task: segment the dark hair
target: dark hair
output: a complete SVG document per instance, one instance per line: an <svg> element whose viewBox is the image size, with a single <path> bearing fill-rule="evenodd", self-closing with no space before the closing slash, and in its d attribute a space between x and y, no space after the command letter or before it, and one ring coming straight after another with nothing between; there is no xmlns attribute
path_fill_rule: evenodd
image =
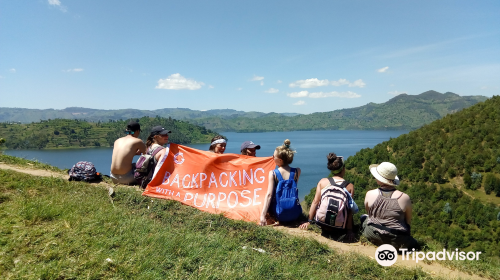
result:
<svg viewBox="0 0 500 280"><path fill-rule="evenodd" d="M217 140L222 139L226 139L222 136L220 135L216 135L218 136L213 137L211 141L211 143ZM217 144L211 144L209 148L209 152L210 151L214 152L215 150L215 148Z"/></svg>
<svg viewBox="0 0 500 280"><path fill-rule="evenodd" d="M241 155L247 155L248 153L247 152L247 148L246 148L242 150L241 151Z"/></svg>
<svg viewBox="0 0 500 280"><path fill-rule="evenodd" d="M282 146L278 146L276 149L278 158L282 160L284 164L291 164L293 161L294 154L297 152L295 151L290 148L291 142L289 139L286 139L283 144Z"/></svg>
<svg viewBox="0 0 500 280"><path fill-rule="evenodd" d="M327 168L330 170L338 170L342 168L343 166L343 162L341 157L339 157L334 153L329 153L327 156L328 163L327 164Z"/></svg>

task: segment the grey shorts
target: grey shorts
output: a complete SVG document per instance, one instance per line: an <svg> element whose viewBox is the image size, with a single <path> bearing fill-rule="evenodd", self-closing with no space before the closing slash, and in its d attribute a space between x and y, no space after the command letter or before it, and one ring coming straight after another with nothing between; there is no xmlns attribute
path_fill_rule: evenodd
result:
<svg viewBox="0 0 500 280"><path fill-rule="evenodd" d="M119 184L132 185L137 184L137 183L134 177L135 169L135 164L132 164L133 168L128 173L124 174L117 175L110 172L110 178L112 179L113 183Z"/></svg>

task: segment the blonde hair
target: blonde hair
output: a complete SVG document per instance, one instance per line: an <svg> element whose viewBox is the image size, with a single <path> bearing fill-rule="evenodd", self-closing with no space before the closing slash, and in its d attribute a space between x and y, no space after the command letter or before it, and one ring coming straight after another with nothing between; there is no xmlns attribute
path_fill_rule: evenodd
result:
<svg viewBox="0 0 500 280"><path fill-rule="evenodd" d="M293 161L294 153L295 155L296 151L290 148L291 142L289 139L286 139L283 144L282 146L278 146L276 149L278 158L282 160L284 164L291 164Z"/></svg>

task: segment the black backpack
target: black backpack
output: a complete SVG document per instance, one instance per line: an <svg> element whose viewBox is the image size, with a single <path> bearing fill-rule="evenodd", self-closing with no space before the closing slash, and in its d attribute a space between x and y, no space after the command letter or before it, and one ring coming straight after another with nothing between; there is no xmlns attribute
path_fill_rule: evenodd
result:
<svg viewBox="0 0 500 280"><path fill-rule="evenodd" d="M82 181L89 182L93 181L100 180L102 179L102 175L100 173L96 172L96 169L94 165L90 162L84 161L80 161L75 164L68 172L69 177L69 181Z"/></svg>

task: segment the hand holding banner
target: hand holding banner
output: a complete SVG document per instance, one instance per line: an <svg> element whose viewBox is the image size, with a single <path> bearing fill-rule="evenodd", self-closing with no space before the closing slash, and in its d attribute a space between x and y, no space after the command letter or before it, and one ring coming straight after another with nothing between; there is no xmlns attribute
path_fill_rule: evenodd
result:
<svg viewBox="0 0 500 280"><path fill-rule="evenodd" d="M144 191L143 195L152 197L177 200L184 204L212 213L223 213L227 218L259 222L263 205L263 201L268 189L268 173L276 167L272 157L252 157L234 154L217 154L199 150L176 144L170 144L169 151L160 164L153 179Z"/></svg>

